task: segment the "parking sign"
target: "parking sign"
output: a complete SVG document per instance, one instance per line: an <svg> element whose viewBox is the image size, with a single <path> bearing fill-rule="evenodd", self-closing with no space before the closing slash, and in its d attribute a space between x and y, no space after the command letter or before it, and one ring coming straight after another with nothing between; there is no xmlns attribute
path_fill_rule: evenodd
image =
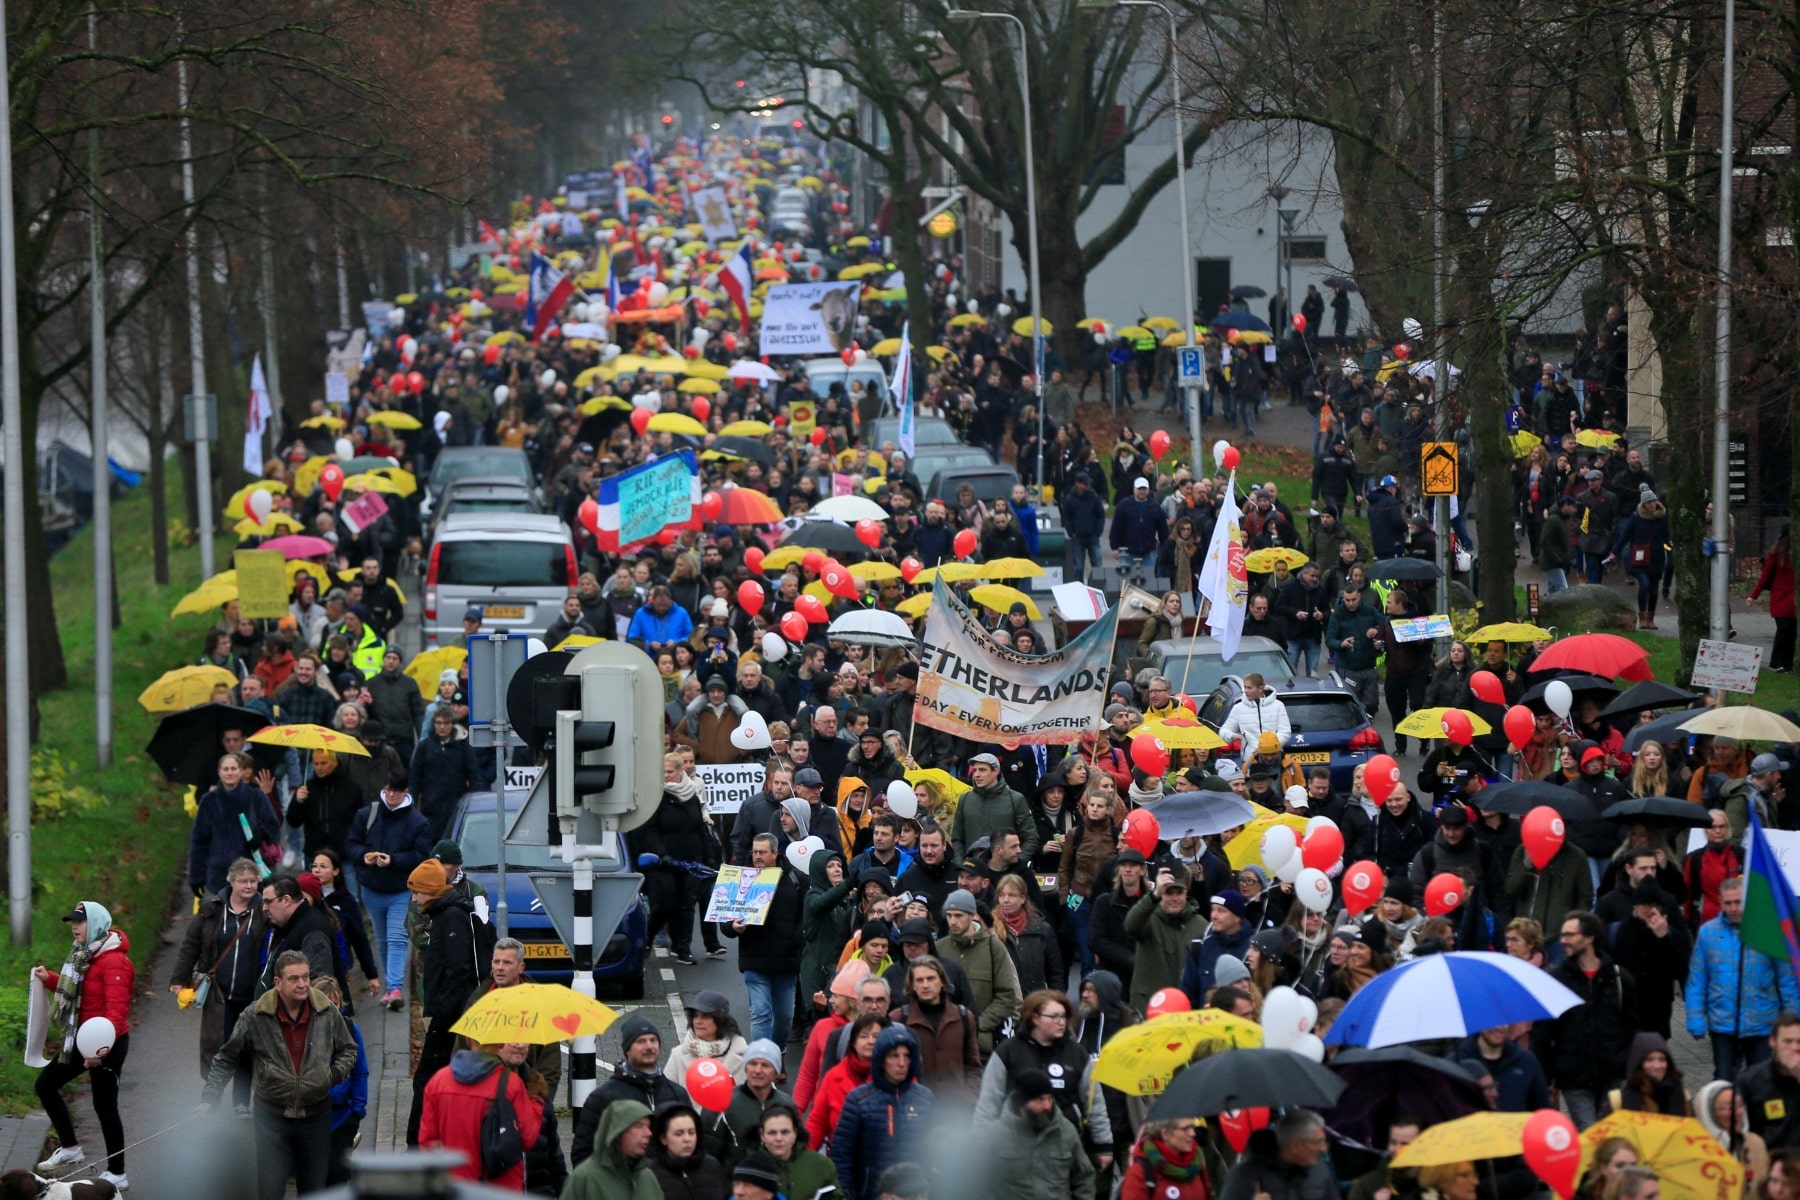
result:
<svg viewBox="0 0 1800 1200"><path fill-rule="evenodd" d="M1198 387L1203 383L1205 366L1203 351L1200 347L1178 347L1179 382L1185 387Z"/></svg>

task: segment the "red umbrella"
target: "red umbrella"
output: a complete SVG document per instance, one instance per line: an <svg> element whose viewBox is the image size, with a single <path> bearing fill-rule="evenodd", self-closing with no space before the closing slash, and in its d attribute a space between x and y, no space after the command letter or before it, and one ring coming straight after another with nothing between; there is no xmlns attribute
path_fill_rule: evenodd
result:
<svg viewBox="0 0 1800 1200"><path fill-rule="evenodd" d="M335 548L332 543L320 537L296 534L275 538L261 544L260 549L281 551L286 559L307 559L328 556Z"/></svg>
<svg viewBox="0 0 1800 1200"><path fill-rule="evenodd" d="M1638 683L1652 678L1647 650L1631 640L1615 634L1591 633L1568 637L1554 642L1533 661L1530 668L1532 672L1560 669L1580 671L1607 679L1619 677Z"/></svg>
<svg viewBox="0 0 1800 1200"><path fill-rule="evenodd" d="M720 523L732 525L751 525L780 523L784 515L772 499L764 493L752 489L739 487L722 488L718 493L722 501L722 507L718 519Z"/></svg>

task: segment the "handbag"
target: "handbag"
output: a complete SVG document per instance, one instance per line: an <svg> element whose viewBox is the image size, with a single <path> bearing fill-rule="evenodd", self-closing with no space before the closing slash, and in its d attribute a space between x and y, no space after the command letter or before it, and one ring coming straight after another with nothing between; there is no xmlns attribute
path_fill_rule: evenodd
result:
<svg viewBox="0 0 1800 1200"><path fill-rule="evenodd" d="M483 1117L479 1130L479 1145L481 1180L492 1180L502 1176L523 1160L525 1149L512 1105L506 1097L509 1069L502 1063L497 1073L498 1082L494 1099Z"/></svg>
<svg viewBox="0 0 1800 1200"><path fill-rule="evenodd" d="M1629 550L1629 565L1635 569L1649 566L1653 546L1648 543L1632 544Z"/></svg>
<svg viewBox="0 0 1800 1200"><path fill-rule="evenodd" d="M237 940L242 936L254 919L254 913L247 913L232 937L228 941L211 969L201 975L194 988L194 1008L203 1009L209 997L214 975L230 953Z"/></svg>

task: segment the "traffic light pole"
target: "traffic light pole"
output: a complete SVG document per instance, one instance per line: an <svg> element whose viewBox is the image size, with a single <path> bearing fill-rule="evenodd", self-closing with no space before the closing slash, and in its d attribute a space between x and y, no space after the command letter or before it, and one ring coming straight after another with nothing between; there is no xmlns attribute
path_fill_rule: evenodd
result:
<svg viewBox="0 0 1800 1200"><path fill-rule="evenodd" d="M506 769L511 730L507 707L507 678L497 669L493 673L495 690L494 706L490 726L493 739L495 759L494 791L495 803L497 898L493 908L495 927L499 938L509 937L509 915L507 869ZM509 637L504 631L488 635L493 644L492 662L501 663L502 650Z"/></svg>

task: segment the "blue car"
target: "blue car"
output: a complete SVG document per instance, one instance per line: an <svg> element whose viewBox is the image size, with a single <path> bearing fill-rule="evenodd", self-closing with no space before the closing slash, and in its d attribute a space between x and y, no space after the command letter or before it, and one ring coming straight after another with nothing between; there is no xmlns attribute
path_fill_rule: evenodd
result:
<svg viewBox="0 0 1800 1200"><path fill-rule="evenodd" d="M1385 751L1382 736L1351 690L1334 673L1318 679L1292 679L1273 683L1271 691L1285 705L1293 733L1283 761L1308 769L1320 765L1330 766L1333 791L1346 796L1351 789L1355 768ZM1199 711L1200 720L1216 731L1242 696L1242 676L1232 675L1225 677L1204 700ZM1240 758L1252 752L1250 747L1236 752L1220 751L1218 756Z"/></svg>
<svg viewBox="0 0 1800 1200"><path fill-rule="evenodd" d="M526 975L532 982L569 984L573 978L573 959L541 904L527 872L570 872L570 865L551 856L549 846L507 846L508 933L524 944ZM603 946L596 947L596 961L592 974L597 987L615 986L626 999L642 998L645 986L648 908L641 895ZM484 791L466 794L459 803L451 835L463 850L465 872L493 898L498 892L494 802L494 792ZM618 851L610 867L596 860L596 873L627 870L623 837L618 837ZM522 789L507 789L506 804L509 816L524 804L528 792Z"/></svg>

